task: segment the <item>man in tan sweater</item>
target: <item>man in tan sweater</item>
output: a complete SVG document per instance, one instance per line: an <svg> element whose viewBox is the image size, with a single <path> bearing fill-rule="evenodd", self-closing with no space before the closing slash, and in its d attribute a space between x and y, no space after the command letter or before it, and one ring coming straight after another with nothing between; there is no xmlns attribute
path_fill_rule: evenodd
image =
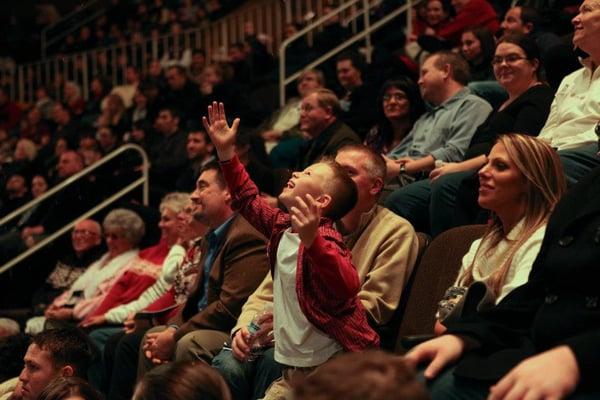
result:
<svg viewBox="0 0 600 400"><path fill-rule="evenodd" d="M384 183L386 165L382 157L361 145L348 145L338 151L335 160L344 167L357 186L358 192L358 200L354 209L336 223L336 227L343 235L346 246L350 249L362 286L358 296L367 312L370 321L375 327L387 324L398 305L401 293L416 261L418 250L417 238L414 230L408 221L377 205L377 201ZM272 348L268 348L254 361L248 362L252 339L247 327L257 313L261 313L267 304L272 304L273 288L272 277L269 273L256 291L251 295L243 308L236 325L232 330L232 345L230 350L226 348L213 359L213 365L226 377L235 399L257 399L262 397L269 384L275 379L281 376L281 367L274 361ZM254 337L261 337L263 333L268 333L272 324L272 316L264 312L261 318L261 329Z"/></svg>

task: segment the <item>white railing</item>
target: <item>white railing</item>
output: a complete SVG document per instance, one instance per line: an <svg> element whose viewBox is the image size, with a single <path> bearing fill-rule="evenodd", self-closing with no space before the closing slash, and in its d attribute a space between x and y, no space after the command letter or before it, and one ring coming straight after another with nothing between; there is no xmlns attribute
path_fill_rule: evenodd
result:
<svg viewBox="0 0 600 400"><path fill-rule="evenodd" d="M149 178L148 174L149 166L148 158L143 148L134 144L127 144L120 147L107 155L100 160L74 175L52 188L42 195L17 209L4 217L0 221L0 226L4 225L60 191L61 190L71 185L124 152L132 150L137 151L142 158L142 176L132 182L94 207L44 238L33 246L9 261L0 267L0 275L29 256L58 238L71 229L79 220L88 218L133 190L141 186L143 187L143 204L148 206L149 194Z"/></svg>
<svg viewBox="0 0 600 400"><path fill-rule="evenodd" d="M186 30L177 35L171 34L146 39L140 43L132 43L104 47L82 52L51 57L38 62L18 65L14 70L0 70L0 81L10 86L12 98L22 103L31 103L35 101L35 87L43 82L47 87L66 80L73 81L81 86L84 99L88 100L90 83L96 74L109 78L113 85L125 84L125 74L127 66L133 66L145 73L151 60L162 58L165 49L172 51L174 58L180 59L185 49L201 48L207 51L207 61L219 61L225 58L230 45L244 40L244 26L246 22L252 23L256 33L263 33L271 39L266 45L270 52L276 52L283 40L283 32L285 24L294 21L305 21L308 15L312 15L312 19L322 20L323 0L254 0L247 3L220 20L210 23L205 23L197 28ZM351 7L345 7L342 14L343 20L348 22L351 32L357 33L355 9ZM60 87L52 88L54 97L60 101L62 95ZM343 0L342 3L357 3L357 0ZM307 39L311 43L313 32L310 32ZM313 31L321 29L318 25Z"/></svg>
<svg viewBox="0 0 600 400"><path fill-rule="evenodd" d="M371 34L379 29L403 13L406 13L406 29L408 32L412 31L412 16L410 11L412 7L420 3L423 0L407 0L406 4L373 23L370 20L370 11L374 6L379 5L379 1L371 3L367 0L352 0L343 4L334 10L318 19L282 42L279 47L279 92L280 106L284 107L286 99L285 98L286 86L296 80L304 69L310 69L318 66L359 41L364 39L366 57L369 62L372 50L370 39ZM296 40L311 34L328 19L342 13L351 7L355 7L362 4L361 10L356 11L354 19L358 16L362 16L364 28L361 32L358 32L351 37L318 58L302 67L296 72L286 76L286 58L285 51L289 44Z"/></svg>

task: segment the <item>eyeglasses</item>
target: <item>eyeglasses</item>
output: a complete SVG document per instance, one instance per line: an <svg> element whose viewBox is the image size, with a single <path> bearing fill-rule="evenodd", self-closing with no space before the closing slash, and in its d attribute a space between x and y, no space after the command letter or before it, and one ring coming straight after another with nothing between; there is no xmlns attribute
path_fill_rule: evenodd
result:
<svg viewBox="0 0 600 400"><path fill-rule="evenodd" d="M76 229L72 231L72 236L80 236L89 237L98 236L98 233L92 231L80 229Z"/></svg>
<svg viewBox="0 0 600 400"><path fill-rule="evenodd" d="M504 57L500 56L496 56L492 59L491 64L494 66L499 65L505 62L508 64L513 64L520 60L525 60L529 58L525 57L524 57L517 54L510 54Z"/></svg>
<svg viewBox="0 0 600 400"><path fill-rule="evenodd" d="M406 95L402 93L393 93L391 94L387 94L382 96L382 98L384 102L388 102L392 100L392 99L398 101L402 101L407 99Z"/></svg>
<svg viewBox="0 0 600 400"><path fill-rule="evenodd" d="M301 112L305 112L307 113L312 111L313 109L320 108L319 106L313 106L310 104L305 104L301 105L300 108L299 108Z"/></svg>

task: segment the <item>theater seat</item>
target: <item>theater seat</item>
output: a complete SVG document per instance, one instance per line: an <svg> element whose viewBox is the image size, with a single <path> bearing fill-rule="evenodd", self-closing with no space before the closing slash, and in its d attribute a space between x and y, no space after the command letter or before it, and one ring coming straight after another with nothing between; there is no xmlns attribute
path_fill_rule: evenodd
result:
<svg viewBox="0 0 600 400"><path fill-rule="evenodd" d="M398 335L394 351L401 353L407 351L400 342L402 337L412 335L433 334L434 318L438 302L443 296L447 288L453 284L461 264L462 259L469 249L473 241L481 237L485 231L486 225L468 225L450 229L437 236L426 249L420 261L415 268L403 296L407 296L405 300L406 303L401 318Z"/></svg>

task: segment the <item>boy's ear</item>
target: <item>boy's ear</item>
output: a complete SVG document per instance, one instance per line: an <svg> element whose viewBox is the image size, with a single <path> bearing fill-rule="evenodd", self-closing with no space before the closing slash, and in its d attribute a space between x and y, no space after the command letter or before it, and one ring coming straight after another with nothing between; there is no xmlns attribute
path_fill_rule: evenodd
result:
<svg viewBox="0 0 600 400"><path fill-rule="evenodd" d="M322 209L324 209L328 207L331 203L332 199L330 195L326 194L321 194L320 196L316 198L317 203L318 202Z"/></svg>

